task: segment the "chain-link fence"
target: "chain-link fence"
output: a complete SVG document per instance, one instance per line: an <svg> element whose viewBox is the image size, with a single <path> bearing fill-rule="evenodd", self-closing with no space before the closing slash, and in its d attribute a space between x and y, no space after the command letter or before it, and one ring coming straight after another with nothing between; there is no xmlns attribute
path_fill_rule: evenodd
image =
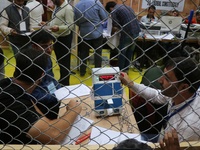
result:
<svg viewBox="0 0 200 150"><path fill-rule="evenodd" d="M148 0L112 1L85 0L77 1L53 0L16 0L12 1L0 0L1 18L0 22L1 36L0 42L2 50L0 54L0 121L0 138L1 148L10 149L40 149L45 148L52 149L109 149L126 139L135 139L144 143L152 142L151 148L158 148L157 142L161 140L167 132L172 132L175 128L180 142L186 142L184 148L189 149L198 145L200 131L199 106L199 94L198 90L200 78L199 61L200 10L198 0L172 0L168 1L160 0ZM29 146L25 144L41 144L41 147ZM16 147L8 144L22 144ZM56 147L47 146L56 143Z"/></svg>

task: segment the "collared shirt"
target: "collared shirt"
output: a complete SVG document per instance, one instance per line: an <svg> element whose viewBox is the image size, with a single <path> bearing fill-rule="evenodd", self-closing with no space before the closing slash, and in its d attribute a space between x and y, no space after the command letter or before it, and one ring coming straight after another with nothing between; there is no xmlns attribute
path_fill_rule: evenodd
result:
<svg viewBox="0 0 200 150"><path fill-rule="evenodd" d="M186 107L168 119L167 125L164 131L160 135L159 139L161 140L164 136L164 132L167 132L173 130L171 129L176 129L178 133L179 139L179 141L195 141L199 140L200 134L200 115L199 117L200 111L200 102L199 104L200 98L200 91L197 91L197 93L194 100ZM192 97L188 99L184 102L178 105L173 106L172 103L172 98L167 97L163 95L160 93L161 91L146 86L142 84L140 84L134 83L133 90L141 96L147 100L152 102L153 103L161 104L168 103L168 113L172 113L176 110L181 108L184 104L192 100Z"/></svg>
<svg viewBox="0 0 200 150"><path fill-rule="evenodd" d="M177 129L177 131L179 135L179 140L180 142L185 141L198 141L200 136L200 121L199 117L200 111L200 106L199 102L200 98L199 94L197 94L193 102L192 99L193 98L190 98L184 102L178 105L172 106L174 105L170 104L168 112L170 114L175 112L179 109L183 107L183 105L190 101L192 101L189 105L182 110L176 113L170 118L164 131L165 132L173 131L172 130L173 128ZM164 133L162 133L159 138L160 140L163 139L164 135Z"/></svg>
<svg viewBox="0 0 200 150"><path fill-rule="evenodd" d="M26 5L26 7L28 7L30 11L30 18L31 18L30 22L33 27L35 26L39 26L37 25L42 22L42 16L44 13L43 5L35 0L29 0Z"/></svg>
<svg viewBox="0 0 200 150"><path fill-rule="evenodd" d="M60 7L59 11L56 12L55 15L52 15L52 21L50 22L50 26L58 25L57 26L59 27L59 31L55 32L52 32L52 34L56 36L56 37L69 35L71 32L71 30L74 30L74 14L73 9L71 5L65 1L64 1Z"/></svg>
<svg viewBox="0 0 200 150"><path fill-rule="evenodd" d="M79 26L80 32L81 37L82 37L87 40L96 39L103 35L103 28L102 24L108 17L107 13L103 6L100 2L99 0L80 0L80 2L76 4L74 9L75 17L75 23Z"/></svg>
<svg viewBox="0 0 200 150"><path fill-rule="evenodd" d="M13 28L8 27L9 23L8 13L7 15L6 10L2 10L4 11L1 13L2 18L1 16L0 23L0 30L6 35L10 34L10 33L12 29ZM31 31L33 31L31 24L29 28ZM19 14L20 12L18 8Z"/></svg>
<svg viewBox="0 0 200 150"><path fill-rule="evenodd" d="M113 24L114 27L118 27L120 29L121 33L121 38L122 38L127 35L127 34L131 36L135 36L139 35L140 29L139 23L135 15L135 14L134 10L130 7L125 5L120 4L115 6L113 11L111 13Z"/></svg>
<svg viewBox="0 0 200 150"><path fill-rule="evenodd" d="M158 19L155 15L153 19L152 17L151 19L146 16L148 15L143 16L140 20L141 22L146 23L154 22L158 22Z"/></svg>

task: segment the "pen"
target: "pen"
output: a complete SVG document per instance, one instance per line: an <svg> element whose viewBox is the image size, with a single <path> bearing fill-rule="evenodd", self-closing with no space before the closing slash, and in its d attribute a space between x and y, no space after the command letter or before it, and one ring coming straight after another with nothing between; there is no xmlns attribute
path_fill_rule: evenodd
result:
<svg viewBox="0 0 200 150"><path fill-rule="evenodd" d="M79 138L75 141L75 145L77 145L81 143L90 137L91 133L89 133Z"/></svg>

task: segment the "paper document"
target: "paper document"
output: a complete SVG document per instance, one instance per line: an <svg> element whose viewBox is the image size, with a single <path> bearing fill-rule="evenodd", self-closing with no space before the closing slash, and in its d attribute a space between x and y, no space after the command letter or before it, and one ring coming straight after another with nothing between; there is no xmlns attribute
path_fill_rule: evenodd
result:
<svg viewBox="0 0 200 150"><path fill-rule="evenodd" d="M109 18L108 17L106 30L103 30L103 36L104 38L108 38L111 37L112 25L112 20L113 19Z"/></svg>
<svg viewBox="0 0 200 150"><path fill-rule="evenodd" d="M163 37L163 39L167 39L170 40L174 39L175 36L172 34L171 33L167 34L167 35Z"/></svg>
<svg viewBox="0 0 200 150"><path fill-rule="evenodd" d="M62 99L73 98L82 96L89 95L91 93L91 89L87 86L83 84L77 84L79 85L66 86L59 89L54 92L54 93L58 100L64 100Z"/></svg>
<svg viewBox="0 0 200 150"><path fill-rule="evenodd" d="M43 26L44 29L49 30L53 27L50 26Z"/></svg>
<svg viewBox="0 0 200 150"><path fill-rule="evenodd" d="M92 125L93 121L90 119L88 119L79 115L78 115L69 133L66 137L61 144L63 145L67 144L71 144L74 143L77 138L81 136L81 134L82 134L87 130L88 130L91 125Z"/></svg>
<svg viewBox="0 0 200 150"><path fill-rule="evenodd" d="M109 48L114 49L118 47L120 38L120 33L116 33L110 37L107 42L107 44L111 47Z"/></svg>
<svg viewBox="0 0 200 150"><path fill-rule="evenodd" d="M95 145L97 144L101 145L110 144L116 144L126 139L131 138L137 139L137 140L142 142L141 137L139 134L134 134L119 132L96 126L93 126L92 129L89 145Z"/></svg>
<svg viewBox="0 0 200 150"><path fill-rule="evenodd" d="M23 36L28 36L32 34L32 32L27 32L25 33L19 34Z"/></svg>
<svg viewBox="0 0 200 150"><path fill-rule="evenodd" d="M174 37L175 36L171 34L171 33L169 34L157 35L145 34L146 38L148 39L152 39L163 40L161 39L165 40L163 39L168 40L172 40Z"/></svg>

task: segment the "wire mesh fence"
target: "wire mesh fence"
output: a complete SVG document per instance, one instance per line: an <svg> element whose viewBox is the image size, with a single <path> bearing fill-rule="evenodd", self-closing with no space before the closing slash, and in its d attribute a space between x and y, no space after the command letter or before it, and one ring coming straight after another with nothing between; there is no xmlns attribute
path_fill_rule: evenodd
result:
<svg viewBox="0 0 200 150"><path fill-rule="evenodd" d="M195 0L145 1L100 1L84 0L76 1L54 0L27 0L16 0L12 1L2 0L0 4L1 14L0 24L1 36L0 43L2 50L0 54L0 138L1 148L16 149L11 144L23 144L17 149L35 149L31 146L26 147L27 144L41 144L40 149L44 148L51 149L48 144L56 144L60 148L72 149L71 145L76 145L75 149L107 149L108 144L117 145L126 139L135 139L146 144L151 142L152 149L159 147L156 143L163 139L165 134L176 129L178 136L179 142L186 142L185 149L193 148L198 144L200 131L199 107L199 89L200 81L199 58L200 25L199 1Z"/></svg>

